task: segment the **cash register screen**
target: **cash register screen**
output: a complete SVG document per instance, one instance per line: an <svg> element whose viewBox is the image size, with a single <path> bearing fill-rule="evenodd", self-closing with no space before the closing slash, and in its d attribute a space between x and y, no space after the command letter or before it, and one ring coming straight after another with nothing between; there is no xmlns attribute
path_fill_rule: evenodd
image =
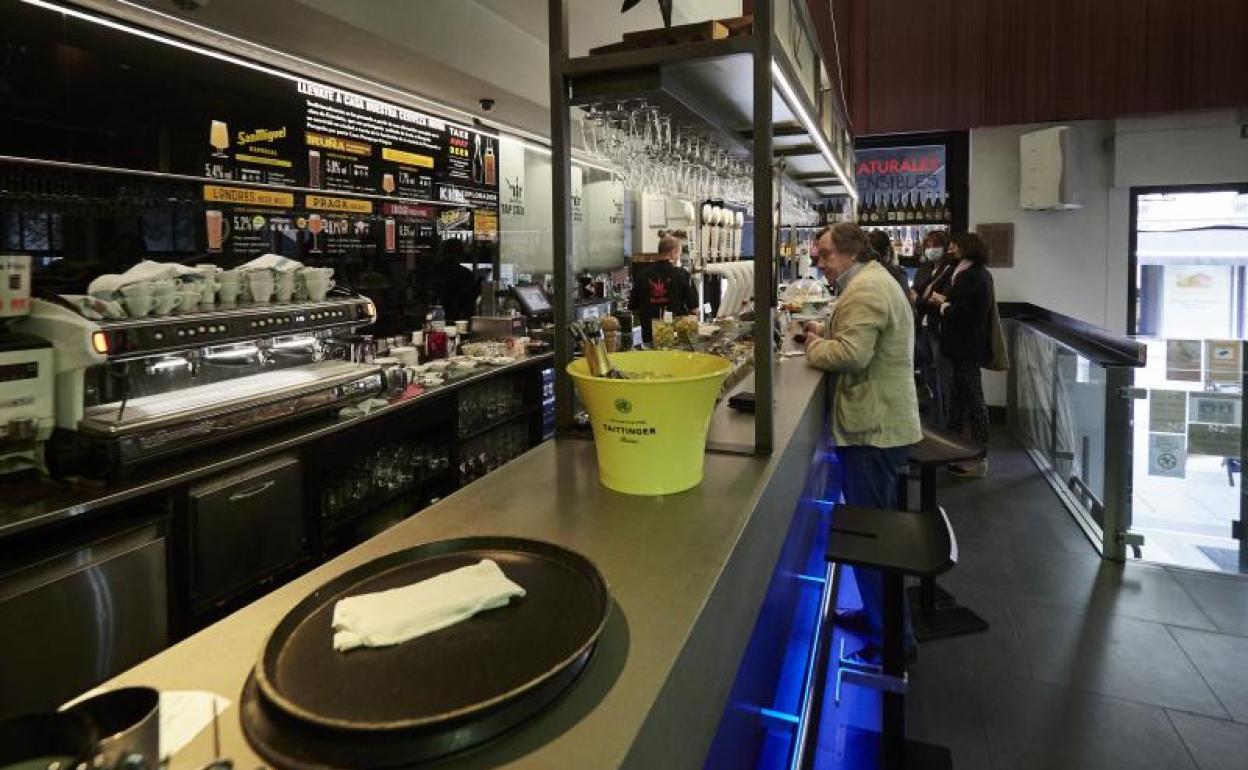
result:
<svg viewBox="0 0 1248 770"><path fill-rule="evenodd" d="M550 314L553 308L540 286L529 285L513 287L513 291L521 305L524 313L529 316L538 316Z"/></svg>

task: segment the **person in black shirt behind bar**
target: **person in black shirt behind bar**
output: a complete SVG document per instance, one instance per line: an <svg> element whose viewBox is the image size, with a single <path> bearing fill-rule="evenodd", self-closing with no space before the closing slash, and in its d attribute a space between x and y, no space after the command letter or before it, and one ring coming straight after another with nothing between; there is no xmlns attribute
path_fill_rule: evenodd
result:
<svg viewBox="0 0 1248 770"><path fill-rule="evenodd" d="M672 263L680 257L681 240L671 235L665 235L659 239L658 258L646 269L640 272L631 290L629 299L630 307L640 318L644 343L652 343L651 321L662 318L665 312L670 312L676 317L692 314L699 306L698 294L689 272Z"/></svg>

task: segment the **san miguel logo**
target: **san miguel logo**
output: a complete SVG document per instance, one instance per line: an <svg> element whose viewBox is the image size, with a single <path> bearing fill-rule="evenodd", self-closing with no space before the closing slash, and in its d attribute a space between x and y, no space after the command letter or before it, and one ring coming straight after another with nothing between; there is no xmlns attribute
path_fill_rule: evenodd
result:
<svg viewBox="0 0 1248 770"><path fill-rule="evenodd" d="M272 129L258 128L252 131L239 131L237 135L238 144L243 145L259 143L266 143L287 138L287 128L284 126L277 129Z"/></svg>

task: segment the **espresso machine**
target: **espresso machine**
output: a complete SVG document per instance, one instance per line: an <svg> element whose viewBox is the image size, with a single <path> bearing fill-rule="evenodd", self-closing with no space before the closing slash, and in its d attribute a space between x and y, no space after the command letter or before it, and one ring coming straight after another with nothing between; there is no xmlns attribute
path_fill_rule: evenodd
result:
<svg viewBox="0 0 1248 770"><path fill-rule="evenodd" d="M0 255L0 483L24 477L37 471L40 445L50 437L54 422L54 350L49 342L14 329L30 312L31 257L27 255Z"/></svg>
<svg viewBox="0 0 1248 770"><path fill-rule="evenodd" d="M343 341L375 319L375 307L369 298L341 290L322 301L245 305L176 315L119 320L91 320L72 303L51 295L32 300L30 315L20 323L21 330L52 344L55 351L55 429L43 452L49 473L59 476L113 477L144 463L204 448L274 424L329 411L376 395L384 389L380 366L353 358Z"/></svg>

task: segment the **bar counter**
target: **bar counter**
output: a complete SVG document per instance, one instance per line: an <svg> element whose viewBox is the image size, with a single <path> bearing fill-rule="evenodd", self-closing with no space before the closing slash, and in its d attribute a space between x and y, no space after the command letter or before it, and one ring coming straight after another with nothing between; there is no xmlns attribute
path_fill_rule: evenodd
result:
<svg viewBox="0 0 1248 770"><path fill-rule="evenodd" d="M703 484L685 493L660 497L636 497L613 493L598 484L593 442L574 438L546 442L485 477L108 682L105 687L144 684L163 689L207 689L225 696L233 703L221 720L222 755L244 769L264 764L242 737L237 706L243 685L271 629L293 605L329 579L382 555L426 542L473 535L507 535L546 540L580 552L595 562L607 579L613 601L610 619L587 671L551 709L488 744L436 764L439 768L669 768L702 766L773 571L825 420L828 400L824 376L800 359L786 359L776 364L776 451L769 457L708 453ZM713 417L711 441L752 444L752 416L735 413L722 402ZM171 770L201 766L213 756L207 729L172 759Z"/></svg>

